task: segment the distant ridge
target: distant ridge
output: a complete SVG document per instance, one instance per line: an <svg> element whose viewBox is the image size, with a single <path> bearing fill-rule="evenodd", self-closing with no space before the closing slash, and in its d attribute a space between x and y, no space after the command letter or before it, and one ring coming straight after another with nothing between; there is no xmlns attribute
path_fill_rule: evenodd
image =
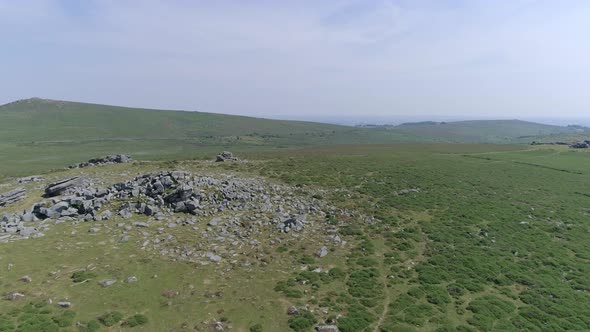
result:
<svg viewBox="0 0 590 332"><path fill-rule="evenodd" d="M54 141L84 139L178 139L211 136L262 135L268 136L285 134L298 135L328 134L336 130L350 130L350 127L301 121L290 121L263 119L250 117L190 111L146 109L64 101L38 98L31 98L16 101L0 106L0 139L13 142L32 141Z"/></svg>
<svg viewBox="0 0 590 332"><path fill-rule="evenodd" d="M112 154L130 154L137 160L182 160L196 158L210 158L223 150L260 152L276 149L339 144L344 145L368 144L427 143L456 143L529 144L533 142L566 142L590 139L586 130L577 126L564 127L547 125L517 120L478 120L440 123L436 122L425 122L391 126L368 126L363 128L302 121L274 120L250 117L200 112L164 110L124 107L37 98L31 98L13 102L0 106L0 176L7 174L27 174L27 170L64 167L100 156Z"/></svg>
<svg viewBox="0 0 590 332"><path fill-rule="evenodd" d="M397 126L368 125L356 127L301 121L275 120L242 116L191 111L147 109L65 101L34 97L13 102L0 106L0 141L5 142L60 142L112 140L156 140L169 139L182 140L191 139L206 144L213 142L228 144L236 143L255 145L279 145L292 146L326 144L360 144L408 142L476 143L528 143L528 138L577 133L585 130L578 126L564 127L517 120L478 120L447 122L426 121L405 123Z"/></svg>

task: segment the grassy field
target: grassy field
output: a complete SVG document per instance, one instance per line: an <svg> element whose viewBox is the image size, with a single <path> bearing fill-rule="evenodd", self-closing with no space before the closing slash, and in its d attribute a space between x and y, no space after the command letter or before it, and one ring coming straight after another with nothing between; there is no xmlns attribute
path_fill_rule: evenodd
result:
<svg viewBox="0 0 590 332"><path fill-rule="evenodd" d="M392 128L392 130L411 135L421 137L427 137L433 141L463 143L467 142L474 143L529 143L538 138L553 135L572 135L577 133L584 134L581 130L575 128L541 124L516 120L489 120L487 121L464 121L440 123L432 123L428 122L402 125Z"/></svg>
<svg viewBox="0 0 590 332"><path fill-rule="evenodd" d="M375 129L360 128L299 121L283 121L198 112L168 111L130 108L40 99L28 99L0 106L0 178L45 171L49 169L63 167L109 153L127 153L139 160L177 160L214 158L215 154L224 149L230 149L237 152L272 151L313 146L330 145L411 143L516 143L527 144L533 141L566 141L589 139L588 133L572 128L546 125L514 120L500 121L467 121L438 124L417 124Z"/></svg>
<svg viewBox="0 0 590 332"><path fill-rule="evenodd" d="M29 301L46 303L47 298L72 301L72 321L63 330L75 330L74 321L92 321L112 310L120 312L123 321L136 314L145 314L149 323L132 329L145 331L208 329L205 323L215 318L227 321L235 331L266 331L311 331L313 323L334 320L342 331L553 331L590 329L590 277L590 248L587 241L589 215L590 154L557 147L532 147L510 145L404 144L388 145L309 147L303 149L243 152L249 163L215 164L201 161L165 162L98 167L82 171L112 181L154 169L184 169L199 172L231 172L258 175L302 188L327 188L326 201L376 217L380 221L369 224L342 216L335 216L348 245L334 249L325 260L313 259L314 237L273 252L270 264L220 273L219 267L170 261L141 250L132 242L121 244L113 241L114 221L105 222L100 233L87 233L92 223L56 226L42 238L0 245L0 288L3 292L18 289L28 293L27 301L0 301L0 328L28 319L60 321L64 311L48 304L26 307ZM140 282L133 284L118 283L109 288L98 287L95 282L76 285L69 278L74 271L90 266L98 279L137 276ZM309 306L309 313L295 317L285 314L290 305ZM335 269L325 278L307 272L305 266ZM199 239L178 234L179 245ZM49 177L62 177L77 171L52 172ZM34 280L26 285L17 280L26 274ZM99 324L101 329L114 331L131 329L124 326L106 328ZM179 291L172 299L161 295L168 290ZM219 290L225 295L211 298L204 295ZM405 189L420 189L406 194L399 194ZM9 263L14 264L10 271L4 270Z"/></svg>

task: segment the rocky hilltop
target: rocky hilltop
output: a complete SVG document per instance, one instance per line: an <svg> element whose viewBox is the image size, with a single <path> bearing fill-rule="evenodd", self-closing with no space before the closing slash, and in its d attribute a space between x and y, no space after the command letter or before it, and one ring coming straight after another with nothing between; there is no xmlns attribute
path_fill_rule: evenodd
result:
<svg viewBox="0 0 590 332"><path fill-rule="evenodd" d="M339 209L319 199L324 192L301 193L297 188L272 183L265 179L256 177L243 177L231 174L195 174L184 171L160 171L141 175L125 181L102 187L97 179L80 176L64 178L47 185L44 190L45 199L35 203L29 208L17 213L5 213L0 222L0 241L6 242L43 236L45 230L56 224L65 223L94 222L97 226L91 228L89 232L100 232L107 227L120 242L133 241L131 233L135 229L144 229L141 239L134 239L145 250L157 250L161 255L203 263L213 262L218 263L227 257L236 261L238 249L244 246L257 246L263 233L266 239L270 234L270 245L277 245L290 238L296 238L311 232L324 235L317 251L318 258L326 256L330 245L340 245L344 243L335 228L325 222L328 215L353 215L353 212ZM175 237L165 236L165 229L183 227L189 232L200 233L205 241L192 246L175 247ZM26 194L24 189L18 188L0 197L18 197Z"/></svg>

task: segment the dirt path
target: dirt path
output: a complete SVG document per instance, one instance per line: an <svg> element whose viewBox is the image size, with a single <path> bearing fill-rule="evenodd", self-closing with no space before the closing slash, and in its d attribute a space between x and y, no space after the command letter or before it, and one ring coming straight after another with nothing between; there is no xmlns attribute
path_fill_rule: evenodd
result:
<svg viewBox="0 0 590 332"><path fill-rule="evenodd" d="M378 321L373 329L373 332L379 332L381 327L387 316L388 311L391 298L391 292L389 288L388 290L387 283L387 279L388 275L384 260L385 260L384 251L386 249L382 249L379 253L380 257L380 270L382 277L383 288L385 296L383 302L383 310L379 317Z"/></svg>
<svg viewBox="0 0 590 332"><path fill-rule="evenodd" d="M389 305L391 300L391 296L390 292L386 289L384 303L384 307L378 321L373 330L373 332L379 332L380 328L384 321L387 316ZM384 283L384 287L386 287L385 281Z"/></svg>

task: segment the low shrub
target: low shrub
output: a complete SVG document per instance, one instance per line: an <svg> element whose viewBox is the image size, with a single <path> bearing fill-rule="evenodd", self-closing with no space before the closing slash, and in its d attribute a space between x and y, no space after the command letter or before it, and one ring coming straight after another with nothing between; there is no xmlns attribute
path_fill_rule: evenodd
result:
<svg viewBox="0 0 590 332"><path fill-rule="evenodd" d="M314 316L308 311L304 311L301 315L290 318L288 322L290 328L297 332L300 332L309 331L312 326L316 323L316 320Z"/></svg>
<svg viewBox="0 0 590 332"><path fill-rule="evenodd" d="M76 283L82 282L86 280L95 278L97 275L94 273L90 271L82 270L84 271L77 271L72 274L71 279Z"/></svg>
<svg viewBox="0 0 590 332"><path fill-rule="evenodd" d="M130 326L128 327L133 327L143 325L148 323L148 319L145 315L139 314L135 314L126 320L126 325Z"/></svg>
<svg viewBox="0 0 590 332"><path fill-rule="evenodd" d="M119 322L123 319L123 314L117 311L112 311L114 312L108 312L99 317L98 319L102 325L109 327L113 326Z"/></svg>

